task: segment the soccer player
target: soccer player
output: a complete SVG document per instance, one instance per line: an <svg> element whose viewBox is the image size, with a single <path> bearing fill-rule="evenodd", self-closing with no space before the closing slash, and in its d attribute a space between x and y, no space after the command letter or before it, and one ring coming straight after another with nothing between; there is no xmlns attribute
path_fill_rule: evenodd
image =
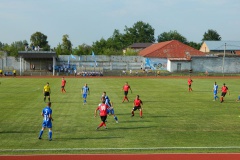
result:
<svg viewBox="0 0 240 160"><path fill-rule="evenodd" d="M191 88L192 82L193 82L191 78L189 76L188 83L188 87L189 85L188 90L189 92L192 91L192 86Z"/></svg>
<svg viewBox="0 0 240 160"><path fill-rule="evenodd" d="M66 93L65 87L66 83L66 81L63 76L61 83L61 90L62 94L64 91Z"/></svg>
<svg viewBox="0 0 240 160"><path fill-rule="evenodd" d="M50 102L50 95L51 91L48 81L47 83L44 87L43 90L44 98L44 102L46 102L46 97L48 97L48 101Z"/></svg>
<svg viewBox="0 0 240 160"><path fill-rule="evenodd" d="M128 97L127 97L129 89L131 90L131 94L132 92L130 85L128 85L128 82L126 82L122 89L124 92L124 97L122 103L126 100L129 102Z"/></svg>
<svg viewBox="0 0 240 160"><path fill-rule="evenodd" d="M105 99L103 96L102 99L101 103L95 110L95 118L97 114L97 111L101 112L99 114L102 122L101 122L97 128L97 131L100 127L104 126L105 128L106 129L107 129L106 125L105 121L106 122L108 112L107 114L107 110L109 106L106 104L105 103Z"/></svg>
<svg viewBox="0 0 240 160"><path fill-rule="evenodd" d="M49 128L48 137L49 141L53 140L52 139L52 122L53 120L52 115L51 102L48 102L46 107L43 109L41 114L43 117L42 129L40 131L38 139L42 139L42 135L46 127Z"/></svg>
<svg viewBox="0 0 240 160"><path fill-rule="evenodd" d="M132 118L134 115L134 111L139 110L140 112L140 118L142 118L142 109L141 105L143 105L143 103L141 99L140 100L139 95L137 95L136 98L133 103L133 108L131 114L132 112Z"/></svg>
<svg viewBox="0 0 240 160"><path fill-rule="evenodd" d="M83 105L85 105L87 103L86 98L88 97L86 96L90 94L90 89L86 83L82 88L81 92L82 92L83 101Z"/></svg>
<svg viewBox="0 0 240 160"><path fill-rule="evenodd" d="M113 103L111 102L109 97L107 96L105 91L104 90L102 97L106 98L105 99L105 105L106 103L109 107L107 111L108 115L111 114L109 115L113 115L116 122L117 123L118 123L118 119L116 115L115 114L113 106Z"/></svg>
<svg viewBox="0 0 240 160"><path fill-rule="evenodd" d="M218 91L218 87L217 82L215 82L213 87L214 99L213 101L217 101L215 100L220 97L217 96Z"/></svg>
<svg viewBox="0 0 240 160"><path fill-rule="evenodd" d="M13 76L16 77L16 70L14 68L13 72Z"/></svg>
<svg viewBox="0 0 240 160"><path fill-rule="evenodd" d="M225 84L225 82L222 87L222 95L221 93L220 103L224 102L224 98L227 93L228 91L230 96L230 92L228 88Z"/></svg>

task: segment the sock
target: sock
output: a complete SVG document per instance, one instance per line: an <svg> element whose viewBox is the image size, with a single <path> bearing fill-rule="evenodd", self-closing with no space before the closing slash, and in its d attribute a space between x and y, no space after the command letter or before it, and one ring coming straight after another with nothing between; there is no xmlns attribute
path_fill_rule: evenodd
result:
<svg viewBox="0 0 240 160"><path fill-rule="evenodd" d="M131 115L134 115L134 111L130 112L133 114Z"/></svg>
<svg viewBox="0 0 240 160"><path fill-rule="evenodd" d="M100 122L99 128L103 126L104 122L102 122L101 124Z"/></svg>
<svg viewBox="0 0 240 160"><path fill-rule="evenodd" d="M117 116L114 116L114 118L117 122L118 120Z"/></svg>
<svg viewBox="0 0 240 160"><path fill-rule="evenodd" d="M86 103L86 99L84 99L84 103Z"/></svg>
<svg viewBox="0 0 240 160"><path fill-rule="evenodd" d="M223 101L223 97L221 97L220 99L221 103Z"/></svg>
<svg viewBox="0 0 240 160"><path fill-rule="evenodd" d="M52 131L48 131L50 132L48 133L49 139L52 139Z"/></svg>
<svg viewBox="0 0 240 160"><path fill-rule="evenodd" d="M103 121L103 126L106 127L105 121L104 123Z"/></svg>
<svg viewBox="0 0 240 160"><path fill-rule="evenodd" d="M40 139L43 133L43 130L40 130L39 137Z"/></svg>

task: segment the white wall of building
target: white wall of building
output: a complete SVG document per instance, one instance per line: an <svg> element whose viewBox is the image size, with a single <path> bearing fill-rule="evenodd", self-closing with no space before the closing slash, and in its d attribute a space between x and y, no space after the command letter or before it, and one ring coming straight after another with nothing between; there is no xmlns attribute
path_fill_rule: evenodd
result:
<svg viewBox="0 0 240 160"><path fill-rule="evenodd" d="M167 70L170 72L185 71L189 71L190 68L191 70L191 61L179 61L181 60L177 61L172 61L168 60L168 65Z"/></svg>

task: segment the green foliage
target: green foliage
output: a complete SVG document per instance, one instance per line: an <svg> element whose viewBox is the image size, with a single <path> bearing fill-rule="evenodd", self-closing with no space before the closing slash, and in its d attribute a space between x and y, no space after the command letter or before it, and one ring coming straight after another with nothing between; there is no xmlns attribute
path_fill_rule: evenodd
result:
<svg viewBox="0 0 240 160"><path fill-rule="evenodd" d="M29 46L40 46L38 47L43 48L44 51L48 51L50 50L50 46L48 45L47 36L40 32L35 32L35 33L31 35L30 42L31 40L31 45Z"/></svg>
<svg viewBox="0 0 240 160"><path fill-rule="evenodd" d="M177 40L185 44L187 44L187 39L175 30L174 31L164 32L163 33L159 35L157 40L158 42L162 42L174 40Z"/></svg>
<svg viewBox="0 0 240 160"><path fill-rule="evenodd" d="M239 82L234 79L221 77L212 79L202 78L193 78L193 92L188 93L187 76L180 79L170 78L130 78L126 77L122 78L75 78L65 77L67 81L66 89L67 93L63 95L60 90L61 81L61 77L28 79L29 78L2 78L0 94L1 98L0 135L0 154L41 154L102 153L160 153L169 152L173 153L180 152L204 152L208 153L225 152L230 153L234 152L239 153L239 149L228 147L233 146L239 147L239 103L235 102L238 95ZM43 101L42 89L46 82L49 82L52 91L51 96L53 115L53 141L48 141L47 136L48 130L44 131L42 140L38 140L38 135L41 128L42 118L40 114L42 110L46 105ZM100 117L94 118L94 111L99 103L99 98L104 90L114 104L115 113L118 117L120 123L115 123L113 117L109 115L107 124L108 130L102 128L96 132L96 128L100 123ZM231 91L231 95L226 95L224 104L217 101L212 101L213 97L212 88L215 80L220 85L225 82ZM132 102L138 93L143 101L143 118L139 118L139 111L135 111L135 116L131 118ZM130 84L133 92L128 95L130 102L122 103L123 93L121 90L126 81ZM88 83L91 93L87 99L87 105L82 105L83 101L81 97L80 91L84 83ZM171 147L179 147L178 149L171 149ZM163 149L166 147L170 147L169 149ZM135 148L142 148L143 150Z"/></svg>
<svg viewBox="0 0 240 160"><path fill-rule="evenodd" d="M73 49L73 54L76 55L90 55L92 51L92 47L88 45L84 44L83 44L81 45L80 45L77 47Z"/></svg>
<svg viewBox="0 0 240 160"><path fill-rule="evenodd" d="M4 43L0 42L0 49L1 51L4 46Z"/></svg>
<svg viewBox="0 0 240 160"><path fill-rule="evenodd" d="M145 23L141 21L139 21L132 26L134 27L127 28L129 27L125 26L125 32L126 33L122 34L119 32L120 31L115 29L112 36L106 40L102 38L100 41L97 41L93 43L93 49L97 54L112 55L122 55L123 53L122 54L123 49L132 44L135 43L139 42L144 43L151 43L155 42L154 33L154 29L147 23Z"/></svg>
<svg viewBox="0 0 240 160"><path fill-rule="evenodd" d="M221 40L221 37L216 30L210 29L208 31L204 33L202 41L210 40L219 41Z"/></svg>
<svg viewBox="0 0 240 160"><path fill-rule="evenodd" d="M129 56L137 56L138 54L138 52L134 51L136 50L130 49L128 48L124 54L124 55Z"/></svg>
<svg viewBox="0 0 240 160"><path fill-rule="evenodd" d="M189 46L194 48L198 50L200 49L201 45L201 43L198 43L190 41L190 42L187 43L188 46L189 44Z"/></svg>
<svg viewBox="0 0 240 160"><path fill-rule="evenodd" d="M70 55L72 52L72 44L70 40L69 41L69 36L67 35L63 35L61 47L63 51L63 53L67 54L65 55Z"/></svg>
<svg viewBox="0 0 240 160"><path fill-rule="evenodd" d="M100 55L103 54L105 49L108 48L107 45L108 47L107 42L105 39L101 38L101 40L99 41L94 42L92 46L92 48L95 52L95 53Z"/></svg>
<svg viewBox="0 0 240 160"><path fill-rule="evenodd" d="M68 55L72 54L73 50L72 52L72 44L70 40L69 41L69 37L66 33L66 35L63 35L62 42L62 44L58 44L58 46L54 49L58 56L59 55Z"/></svg>
<svg viewBox="0 0 240 160"><path fill-rule="evenodd" d="M108 48L104 50L103 55L109 55L107 56L114 55L120 55L124 52L115 50L112 48Z"/></svg>
<svg viewBox="0 0 240 160"><path fill-rule="evenodd" d="M27 44L27 41L25 40L23 41L17 41L12 43L11 45L5 44L2 46L2 50L8 53L8 56L12 56L17 57L18 55L18 51L24 50L25 48L25 44Z"/></svg>
<svg viewBox="0 0 240 160"><path fill-rule="evenodd" d="M142 21L137 21L139 22L134 23L132 27L125 26L124 32L122 33L117 29L114 30L112 36L106 39L102 38L94 42L91 47L83 43L72 49L72 44L67 34L63 35L62 43L57 45L54 49L58 55L67 55L71 54L78 55L89 55L93 50L96 55L122 55L123 53L122 51L134 43L155 43L156 40L154 35L155 29L149 24ZM177 40L192 47L196 49L200 49L201 44L193 42L188 42L187 39L175 30L174 31L164 32L159 35L156 41L161 42L173 40ZM45 51L50 51L50 46L48 45L47 36L40 32L36 32L31 35L30 39L31 43L30 46L38 46ZM24 50L23 46L19 47L20 45L15 42L11 45L5 44L0 42L0 50L6 51L9 55L13 56L17 56L18 51ZM220 35L214 30L209 29L208 32L205 32L202 40L221 40ZM127 55L135 55L135 53L131 51L128 51Z"/></svg>
<svg viewBox="0 0 240 160"><path fill-rule="evenodd" d="M54 47L54 51L55 51L57 55L63 55L63 51L61 45L62 44L58 44L58 45L55 49Z"/></svg>
<svg viewBox="0 0 240 160"><path fill-rule="evenodd" d="M155 31L152 27L152 26L147 23L141 22L143 21L139 21L132 26L134 27L128 28L126 25L125 27L125 31L124 38L126 42L124 42L128 45L130 45L134 43L153 43L155 42L154 31Z"/></svg>

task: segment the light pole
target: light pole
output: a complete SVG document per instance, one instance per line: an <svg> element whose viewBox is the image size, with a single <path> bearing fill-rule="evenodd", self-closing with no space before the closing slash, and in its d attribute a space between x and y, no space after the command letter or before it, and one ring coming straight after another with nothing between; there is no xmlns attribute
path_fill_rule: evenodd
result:
<svg viewBox="0 0 240 160"><path fill-rule="evenodd" d="M224 75L224 68L225 56L226 46L226 42L224 45L224 53L223 58L222 71L223 77Z"/></svg>

